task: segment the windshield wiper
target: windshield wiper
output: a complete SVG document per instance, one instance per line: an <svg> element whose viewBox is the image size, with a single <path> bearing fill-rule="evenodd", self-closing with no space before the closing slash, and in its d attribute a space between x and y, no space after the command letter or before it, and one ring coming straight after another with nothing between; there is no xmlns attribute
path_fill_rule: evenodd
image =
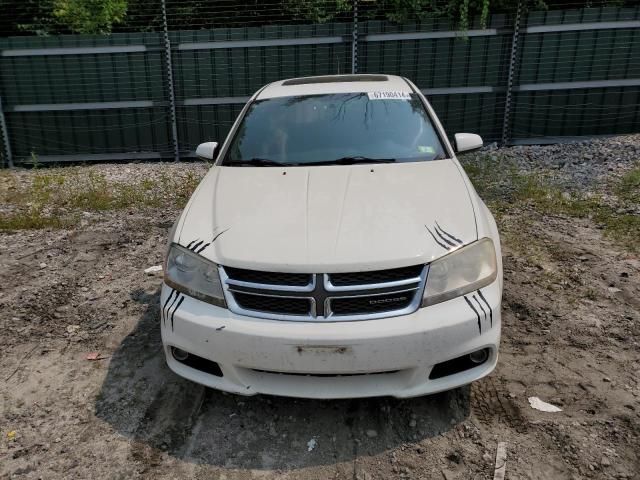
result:
<svg viewBox="0 0 640 480"><path fill-rule="evenodd" d="M252 158L247 160L231 161L226 165L233 166L284 166L297 165L295 164L285 163L279 162L264 158Z"/></svg>
<svg viewBox="0 0 640 480"><path fill-rule="evenodd" d="M398 161L393 158L374 158L359 156L355 156L351 157L344 157L332 160L303 163L289 163L279 162L264 158L253 158L245 160L232 161L226 164L229 166L265 166L269 167L274 166L280 167L293 166L335 165L350 165L361 164L384 163L394 163Z"/></svg>
<svg viewBox="0 0 640 480"><path fill-rule="evenodd" d="M351 165L360 164L383 163L395 163L397 160L393 158L374 158L359 156L354 156L350 157L344 157L333 160L324 161L316 162L311 162L306 165Z"/></svg>

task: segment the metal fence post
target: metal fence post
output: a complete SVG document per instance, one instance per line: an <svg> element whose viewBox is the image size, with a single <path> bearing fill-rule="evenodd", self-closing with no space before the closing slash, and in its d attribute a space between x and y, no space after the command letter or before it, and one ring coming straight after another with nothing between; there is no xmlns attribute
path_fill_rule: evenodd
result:
<svg viewBox="0 0 640 480"><path fill-rule="evenodd" d="M516 72L518 55L519 49L518 51L519 30L524 7L522 0L519 0L514 23L514 30L512 38L511 52L506 90L505 107L504 111L503 124L501 143L504 145L510 140L511 134L510 128L511 118L512 88L513 90L514 77Z"/></svg>
<svg viewBox="0 0 640 480"><path fill-rule="evenodd" d="M170 115L172 127L173 151L175 161L179 161L179 145L177 125L177 118L172 66L171 44L169 39L166 6L165 0L161 0L163 24L163 34L165 53L165 60L168 91L170 107Z"/></svg>
<svg viewBox="0 0 640 480"><path fill-rule="evenodd" d="M353 17L352 40L352 60L351 73L354 74L358 73L358 62L357 64L358 56L358 0L353 0Z"/></svg>
<svg viewBox="0 0 640 480"><path fill-rule="evenodd" d="M13 161L9 135L6 120L3 109L2 102L2 97L0 97L0 142L3 146L3 153L9 168L13 168Z"/></svg>

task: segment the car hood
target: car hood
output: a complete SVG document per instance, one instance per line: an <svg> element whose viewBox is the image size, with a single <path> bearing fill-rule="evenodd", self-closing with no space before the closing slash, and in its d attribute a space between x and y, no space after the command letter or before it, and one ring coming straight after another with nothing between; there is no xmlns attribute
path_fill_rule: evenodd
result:
<svg viewBox="0 0 640 480"><path fill-rule="evenodd" d="M295 167L213 167L199 187L187 208L179 240L182 246L199 245L196 249L200 254L219 264L249 269L315 273L372 270L398 267L430 262L454 249L477 239L475 216L464 179L455 162L451 160L373 165Z"/></svg>

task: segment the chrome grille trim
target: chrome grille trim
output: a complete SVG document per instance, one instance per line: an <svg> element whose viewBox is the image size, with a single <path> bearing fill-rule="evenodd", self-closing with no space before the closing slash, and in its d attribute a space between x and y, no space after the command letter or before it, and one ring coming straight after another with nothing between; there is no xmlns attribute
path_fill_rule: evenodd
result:
<svg viewBox="0 0 640 480"><path fill-rule="evenodd" d="M252 288L288 292L310 292L314 290L316 285L316 276L311 274L311 282L304 286L293 286L273 284L257 283L242 281L229 278L225 271L226 282L230 285Z"/></svg>
<svg viewBox="0 0 640 480"><path fill-rule="evenodd" d="M429 266L423 265L420 276L389 282L385 282L374 284L365 284L336 287L331 285L329 274L310 274L311 280L307 286L293 286L257 283L236 280L229 278L223 266L219 266L219 272L227 305L230 311L237 314L261 319L311 322L315 323L371 320L410 314L416 311L421 304ZM406 293L413 292L413 297L408 305L399 309L357 314L336 314L332 312L331 301L335 299L361 298L383 296ZM309 313L305 315L293 314L282 314L248 309L241 306L234 297L234 292L250 295L288 299L291 298L308 300L310 305Z"/></svg>
<svg viewBox="0 0 640 480"><path fill-rule="evenodd" d="M280 285L262 284L247 282L235 281L229 278L223 266L218 266L218 270L223 288L223 291L229 310L235 313L242 315L256 318L276 320L303 321L309 321L314 317L310 316L315 313L316 309L315 304L315 300L312 296L307 297L312 303L309 315L295 315L277 314L268 312L244 309L237 303L233 294L233 289L231 285L255 288L267 291L286 291L295 292L298 287L288 287ZM280 295L271 295L267 293L248 292L242 289L242 293L252 294L267 296L282 296ZM312 284L315 284L315 276L312 276ZM289 288L289 290L282 290L285 288ZM289 296L283 295L286 299Z"/></svg>
<svg viewBox="0 0 640 480"><path fill-rule="evenodd" d="M400 280L388 282L365 284L342 286L334 286L331 282L329 274L323 274L324 288L330 292L357 291L378 289L399 287L418 283L422 281L422 275L416 277Z"/></svg>
<svg viewBox="0 0 640 480"><path fill-rule="evenodd" d="M258 293L244 290L240 290L229 288L228 291L232 293L236 292L248 295L252 295L257 296L275 298L285 298L302 299L306 300L310 302L310 315L315 318L316 314L315 298L311 297L306 297L282 295L275 295L263 293ZM238 309L249 312L254 312L260 314L255 316L259 318L265 318L265 315L269 314L275 317L279 317L286 314L278 314L255 310L252 310L241 307L234 299L234 303ZM307 316L293 315L289 315L287 316L296 317L307 318Z"/></svg>
<svg viewBox="0 0 640 480"><path fill-rule="evenodd" d="M354 315L335 315L331 308L331 300L350 298L363 298L399 294L407 292L416 292L421 289L418 285L414 288L388 291L377 293L366 293L358 295L346 295L338 297L330 297L326 299L325 306L325 317L330 320L335 319L339 321L346 319L347 317L352 320L384 318L391 316L397 316L411 313L416 310L421 300L422 295L414 294L414 298L410 304L404 308L379 312ZM418 300L416 303L416 297Z"/></svg>

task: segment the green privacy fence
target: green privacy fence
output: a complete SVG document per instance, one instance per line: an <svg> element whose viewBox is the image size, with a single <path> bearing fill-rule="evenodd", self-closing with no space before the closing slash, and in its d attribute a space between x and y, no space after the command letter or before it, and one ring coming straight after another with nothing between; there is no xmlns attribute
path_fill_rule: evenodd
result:
<svg viewBox="0 0 640 480"><path fill-rule="evenodd" d="M359 71L365 73L382 72L404 76L411 79L427 96L449 134L463 131L477 133L490 141L499 139L501 132L514 19L503 15L494 15L485 30L473 25L464 35L452 30L453 25L442 20L423 23L396 25L385 22L367 22L360 28L364 38L359 42L358 55Z"/></svg>
<svg viewBox="0 0 640 480"><path fill-rule="evenodd" d="M132 158L160 158L171 140L168 128L167 96L160 35L155 33L95 37L65 36L48 38L24 37L2 40L0 56L0 90L12 155L17 163L29 161L56 161L73 160L77 154L86 155L88 160L118 158L122 153L135 154Z"/></svg>
<svg viewBox="0 0 640 480"><path fill-rule="evenodd" d="M187 155L201 142L209 139L222 141L245 102L252 94L267 83L284 78L351 72L351 44L347 40L351 34L351 24L326 24L322 25L280 26L237 29L220 29L189 32L171 32L170 37L171 44L176 46L172 56L178 120L178 136L182 155Z"/></svg>
<svg viewBox="0 0 640 480"><path fill-rule="evenodd" d="M398 25L384 20L314 25L287 25L169 32L166 38L159 32L89 36L23 37L0 39L0 136L3 165L37 162L90 161L174 158L176 146L180 158L189 158L200 141L222 140L248 97L265 83L289 77L355 72L400 74L409 78L426 94L449 133L464 131L480 133L487 141L517 142L532 139L640 132L640 7L589 9L522 13L518 16L494 15L485 29L473 23L464 34L454 31L450 23L440 20Z"/></svg>
<svg viewBox="0 0 640 480"><path fill-rule="evenodd" d="M514 112L511 130L514 137L575 136L640 132L640 29L638 9L622 9L608 8L599 10L536 12L529 14L519 64L517 81L519 85L514 95ZM556 31L549 31L549 26L555 26Z"/></svg>

